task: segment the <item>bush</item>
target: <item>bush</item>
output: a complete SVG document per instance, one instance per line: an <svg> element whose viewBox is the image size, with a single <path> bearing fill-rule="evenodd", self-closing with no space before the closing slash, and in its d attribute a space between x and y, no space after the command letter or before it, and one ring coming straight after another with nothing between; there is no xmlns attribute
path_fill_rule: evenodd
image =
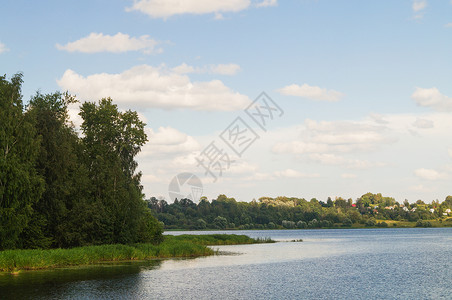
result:
<svg viewBox="0 0 452 300"><path fill-rule="evenodd" d="M287 229L291 229L295 228L295 222L291 221L283 220L282 222L282 226Z"/></svg>
<svg viewBox="0 0 452 300"><path fill-rule="evenodd" d="M224 229L226 228L228 223L226 218L225 218L221 216L217 216L214 220L214 226L219 229Z"/></svg>
<svg viewBox="0 0 452 300"><path fill-rule="evenodd" d="M352 226L353 222L352 221L350 218L346 218L343 222L343 226L348 227Z"/></svg>
<svg viewBox="0 0 452 300"><path fill-rule="evenodd" d="M207 225L206 221L201 218L197 220L196 223L196 229L206 229Z"/></svg>
<svg viewBox="0 0 452 300"><path fill-rule="evenodd" d="M366 221L365 225L369 227L372 227L376 225L376 220L374 218L370 218Z"/></svg>
<svg viewBox="0 0 452 300"><path fill-rule="evenodd" d="M272 222L269 222L267 226L268 229L275 229L276 228L276 224Z"/></svg>
<svg viewBox="0 0 452 300"><path fill-rule="evenodd" d="M307 223L303 221L301 221L301 220L297 222L297 228L302 229L308 228L307 227Z"/></svg>
<svg viewBox="0 0 452 300"><path fill-rule="evenodd" d="M319 228L320 226L320 224L317 219L312 219L314 220L309 221L308 226L310 228Z"/></svg>
<svg viewBox="0 0 452 300"><path fill-rule="evenodd" d="M383 221L383 222L378 223L377 225L378 227L387 228L388 226L388 224L387 223Z"/></svg>

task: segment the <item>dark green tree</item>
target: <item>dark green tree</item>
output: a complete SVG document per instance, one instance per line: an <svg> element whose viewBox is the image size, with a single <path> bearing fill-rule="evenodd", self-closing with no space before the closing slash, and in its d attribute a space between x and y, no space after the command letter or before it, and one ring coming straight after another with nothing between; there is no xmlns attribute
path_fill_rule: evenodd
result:
<svg viewBox="0 0 452 300"><path fill-rule="evenodd" d="M28 109L27 115L34 120L36 130L41 138L41 144L36 162L36 168L38 172L45 180L45 190L42 196L33 206L33 216L32 221L23 235L24 247L28 248L65 247L84 244L81 229L85 225L79 223L90 210L85 207L90 188L90 184L88 178L87 169L83 163L83 147L69 119L68 112L68 105L75 102L75 99L67 94L56 93L45 95L38 93L31 99Z"/></svg>
<svg viewBox="0 0 452 300"><path fill-rule="evenodd" d="M147 212L146 204L143 199L142 188L140 183L141 173L136 173L137 163L134 158L140 151L147 139L144 129L145 124L140 120L137 113L133 111L120 112L110 98L103 98L98 104L87 102L82 105L80 114L83 119L82 130L84 135L83 139L86 149L86 160L89 167L89 175L93 185L92 200L103 212L104 216L95 224L91 231L99 235L97 239L109 243L128 243L142 241L143 237L147 240L152 237L145 232L153 223L151 214Z"/></svg>
<svg viewBox="0 0 452 300"><path fill-rule="evenodd" d="M29 224L33 212L32 204L40 198L43 191L43 180L37 173L35 169L35 162L39 148L39 140L31 120L24 115L24 108L21 94L22 74L15 74L9 82L4 76L0 76L0 249L4 249L21 247L20 235Z"/></svg>

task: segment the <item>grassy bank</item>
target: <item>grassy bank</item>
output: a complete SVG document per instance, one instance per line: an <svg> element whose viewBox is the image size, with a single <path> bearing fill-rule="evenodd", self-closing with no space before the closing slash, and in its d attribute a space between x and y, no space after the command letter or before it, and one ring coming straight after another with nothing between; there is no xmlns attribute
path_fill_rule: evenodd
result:
<svg viewBox="0 0 452 300"><path fill-rule="evenodd" d="M120 245L121 244L111 245L89 246L69 249L31 250L8 250L0 252L0 271L7 272L17 272L20 270L30 270L94 264L110 261L142 260L159 258L190 257L205 256L214 254L213 250L207 247L209 245L219 245L250 244L264 242L273 242L268 239L261 240L242 235L211 234L213 235L194 235L166 236L164 242L158 245L148 244Z"/></svg>

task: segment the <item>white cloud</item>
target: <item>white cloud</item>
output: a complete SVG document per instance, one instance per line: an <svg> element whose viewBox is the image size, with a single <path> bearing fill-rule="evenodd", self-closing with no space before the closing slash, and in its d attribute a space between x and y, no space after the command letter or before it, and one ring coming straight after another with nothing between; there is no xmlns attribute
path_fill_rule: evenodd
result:
<svg viewBox="0 0 452 300"><path fill-rule="evenodd" d="M444 25L446 28L451 28L452 26L452 22L448 23Z"/></svg>
<svg viewBox="0 0 452 300"><path fill-rule="evenodd" d="M218 64L220 65L216 65L210 66L210 68L211 72L215 74L228 75L233 75L240 71L240 66L236 64Z"/></svg>
<svg viewBox="0 0 452 300"><path fill-rule="evenodd" d="M343 173L342 175L341 173L341 178L348 179L352 179L357 177L357 175L355 174L347 173Z"/></svg>
<svg viewBox="0 0 452 300"><path fill-rule="evenodd" d="M425 193L426 192L431 192L432 190L433 189L423 186L425 185L420 184L418 185L414 185L409 187L409 189L413 191Z"/></svg>
<svg viewBox="0 0 452 300"><path fill-rule="evenodd" d="M327 153L313 153L309 154L308 158L313 161L326 165L342 165L346 168L351 169L366 169L385 166L385 164L380 162L372 162L364 160L346 158L335 154Z"/></svg>
<svg viewBox="0 0 452 300"><path fill-rule="evenodd" d="M142 176L142 182L153 183L161 183L166 181L163 181L163 178L157 176L152 174L145 174L143 175Z"/></svg>
<svg viewBox="0 0 452 300"><path fill-rule="evenodd" d="M275 174L275 176L285 178L312 178L319 177L319 174L307 174L288 168L290 169L288 169L281 171L277 171L273 174Z"/></svg>
<svg viewBox="0 0 452 300"><path fill-rule="evenodd" d="M396 139L386 134L386 127L369 124L363 121L322 121L320 122L307 119L301 132L300 140L278 143L273 148L273 152L278 153L307 154L305 153L346 153L364 151L368 151L375 149L375 145L379 145L393 143Z"/></svg>
<svg viewBox="0 0 452 300"><path fill-rule="evenodd" d="M263 0L263 1L256 4L256 7L266 7L277 6L278 4L278 0Z"/></svg>
<svg viewBox="0 0 452 300"><path fill-rule="evenodd" d="M56 44L57 49L72 52L92 53L105 52L121 53L131 51L141 51L147 54L154 53L158 53L162 51L162 48L155 49L159 42L152 39L147 35L144 35L137 38L119 32L115 35L105 35L101 33L92 33L86 37L80 39L74 42L70 42L65 45Z"/></svg>
<svg viewBox="0 0 452 300"><path fill-rule="evenodd" d="M420 88L416 88L415 92L413 93L411 97L418 105L426 107L430 107L438 111L452 111L452 98L444 95L440 93L440 92L437 88L433 87L434 88L426 88L428 89Z"/></svg>
<svg viewBox="0 0 452 300"><path fill-rule="evenodd" d="M178 74L184 74L195 73L199 73L198 69L192 66L188 65L185 63L182 64L171 69L174 72Z"/></svg>
<svg viewBox="0 0 452 300"><path fill-rule="evenodd" d="M412 5L412 9L414 14L413 17L414 19L419 20L423 18L424 16L424 10L427 6L427 1L423 0L414 0Z"/></svg>
<svg viewBox="0 0 452 300"><path fill-rule="evenodd" d="M305 83L306 84L300 85L294 84L286 86L278 90L278 92L284 95L295 96L314 100L323 101L328 101L333 102L338 101L345 95L337 91L331 90L323 89L317 86L311 86Z"/></svg>
<svg viewBox="0 0 452 300"><path fill-rule="evenodd" d="M434 126L434 122L430 120L421 118L416 118L416 120L413 124L414 127L422 129L426 129L433 128Z"/></svg>
<svg viewBox="0 0 452 300"><path fill-rule="evenodd" d="M57 82L61 89L69 91L77 95L78 99L92 101L107 97L112 97L117 104L128 108L132 107L149 108L154 107L168 109L186 109L216 111L231 111L243 109L251 102L248 97L232 90L226 86L219 80L215 80L199 82L192 82L188 76L179 74L164 67L154 67L146 65L137 66L118 74L103 73L90 75L85 77L68 68Z"/></svg>
<svg viewBox="0 0 452 300"><path fill-rule="evenodd" d="M6 47L6 45L2 43L0 43L0 44L0 54L6 52L10 50Z"/></svg>
<svg viewBox="0 0 452 300"><path fill-rule="evenodd" d="M257 171L258 167L257 165L248 163L248 162L241 160L237 159L239 158L229 157L232 162L232 163L229 169L225 170L225 174L228 173L237 174L250 173L254 173Z"/></svg>
<svg viewBox="0 0 452 300"><path fill-rule="evenodd" d="M252 1L248 0L163 0L135 0L133 6L125 9L128 11L139 11L148 15L154 18L163 18L165 19L174 15L187 14L202 14L228 12L237 12L245 9L249 7Z"/></svg>
<svg viewBox="0 0 452 300"><path fill-rule="evenodd" d="M448 151L449 156L452 158L452 148L449 148Z"/></svg>
<svg viewBox="0 0 452 300"><path fill-rule="evenodd" d="M344 164L348 161L344 157L336 155L337 154L327 153L313 153L309 155L309 158L314 161L318 162L322 164L331 165L337 165Z"/></svg>
<svg viewBox="0 0 452 300"><path fill-rule="evenodd" d="M173 68L172 67L172 71L179 74L200 73L205 73L225 75L234 75L241 70L239 65L231 63L229 64L225 64L209 65L202 67L195 67L188 65L185 63L182 64Z"/></svg>
<svg viewBox="0 0 452 300"><path fill-rule="evenodd" d="M244 178L243 180L248 181L260 181L273 180L275 179L274 176L268 173L259 172L255 172L257 173L254 173L250 176Z"/></svg>
<svg viewBox="0 0 452 300"><path fill-rule="evenodd" d="M216 12L214 16L214 19L217 20L223 20L225 19L223 15L220 13Z"/></svg>
<svg viewBox="0 0 452 300"><path fill-rule="evenodd" d="M428 180L432 180L432 181L441 179L445 177L445 175L435 170L431 169L419 168L421 169L416 169L414 172L416 176L422 179Z"/></svg>
<svg viewBox="0 0 452 300"><path fill-rule="evenodd" d="M427 1L423 0L414 0L412 5L412 9L414 12L418 12L424 10L427 6Z"/></svg>
<svg viewBox="0 0 452 300"><path fill-rule="evenodd" d="M371 114L370 117L372 120L379 124L388 124L388 121L384 119L384 117L382 115L374 113L375 114Z"/></svg>
<svg viewBox="0 0 452 300"><path fill-rule="evenodd" d="M148 142L142 149L140 156L144 157L154 155L165 155L172 154L170 155L188 153L199 150L200 146L198 142L192 137L171 127L159 127L157 132L150 128L146 128L146 133L148 138Z"/></svg>

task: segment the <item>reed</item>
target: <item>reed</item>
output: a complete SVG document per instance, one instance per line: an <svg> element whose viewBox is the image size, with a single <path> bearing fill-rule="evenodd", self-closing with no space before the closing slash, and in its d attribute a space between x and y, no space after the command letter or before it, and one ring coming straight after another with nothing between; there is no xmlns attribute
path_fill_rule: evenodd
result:
<svg viewBox="0 0 452 300"><path fill-rule="evenodd" d="M158 245L150 244L138 244L126 245L118 244L80 247L68 249L53 249L43 250L39 249L27 250L10 250L0 251L0 271L7 272L17 272L21 270L30 270L62 267L95 264L108 261L145 260L150 259L180 257L192 257L212 255L216 252L207 246L218 245L249 244L265 242L273 242L269 239L253 239L244 235L233 235L213 234L211 235L193 235L165 236L165 240Z"/></svg>

